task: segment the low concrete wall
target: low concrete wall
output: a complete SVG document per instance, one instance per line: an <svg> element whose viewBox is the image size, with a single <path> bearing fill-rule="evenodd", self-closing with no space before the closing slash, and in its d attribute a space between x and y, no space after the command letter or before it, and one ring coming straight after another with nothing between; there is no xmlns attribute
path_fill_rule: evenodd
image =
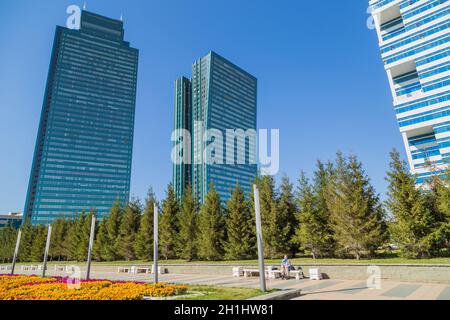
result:
<svg viewBox="0 0 450 320"><path fill-rule="evenodd" d="M380 268L382 279L394 281L434 283L441 283L450 284L450 265L402 265L380 264L376 265ZM319 268L325 279L356 280L366 280L369 276L368 271L368 267L375 266L370 264L321 264L317 265L306 264L302 265L302 268L306 276L309 276L309 268ZM240 265L208 264L185 264L169 265L161 264L159 265L167 269L168 273L179 274L197 274L220 275L228 276L232 274L232 268ZM93 271L98 272L116 272L120 266L116 265L93 265ZM257 269L258 265L245 265L244 268L253 268Z"/></svg>
<svg viewBox="0 0 450 320"><path fill-rule="evenodd" d="M405 282L440 283L443 284L450 284L450 265L406 265L378 264L381 272L381 278L387 280ZM301 265L305 275L308 277L310 268L319 268L325 279L350 280L360 280L365 281L369 276L368 271L368 267L375 265L370 264L319 264L317 265L305 264ZM160 266L165 268L169 274L198 274L231 276L233 267L241 265L209 264L179 264L175 265L167 264L160 264ZM99 273L117 273L119 267L125 265L112 265L94 264L92 267L92 272ZM245 265L242 267L258 269L258 265ZM48 267L49 271L53 271L55 266L49 265ZM85 264L81 264L81 271L85 272ZM17 267L15 272L20 273L20 267ZM149 267L149 265L144 266Z"/></svg>
<svg viewBox="0 0 450 320"><path fill-rule="evenodd" d="M380 269L382 279L394 281L435 283L443 283L450 284L450 265L377 265ZM368 268L374 265L334 264L328 264L312 265L306 264L301 266L306 276L309 276L309 268L319 268L325 279L356 280L366 280L370 274L368 272ZM184 274L203 274L226 275L231 275L233 266L227 265L165 265L169 273ZM258 269L257 265L244 267Z"/></svg>
<svg viewBox="0 0 450 320"><path fill-rule="evenodd" d="M406 282L441 283L450 284L450 265L375 265L381 269L380 270L382 279L386 280ZM303 267L305 274L309 274L309 269L314 267L319 268L326 278L348 280L366 280L371 273L369 273L369 267L374 265L320 265L318 266L306 265Z"/></svg>

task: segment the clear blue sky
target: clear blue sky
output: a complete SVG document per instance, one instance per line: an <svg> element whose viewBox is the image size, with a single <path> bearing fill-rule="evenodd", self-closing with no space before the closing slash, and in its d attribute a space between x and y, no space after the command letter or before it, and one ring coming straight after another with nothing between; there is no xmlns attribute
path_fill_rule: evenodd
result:
<svg viewBox="0 0 450 320"><path fill-rule="evenodd" d="M258 77L258 124L260 128L279 128L281 137L280 175L286 174L296 181L301 168L311 174L317 159L325 160L333 157L336 151L352 152L359 156L379 193L384 195L386 191L385 172L388 166L389 152L394 146L403 153L401 137L396 123L388 84L379 53L375 31L366 29L367 1L322 1L162 0L88 0L87 10L117 18L123 13L127 40L135 47L140 49L140 58L132 182L132 195L144 197L149 186L153 186L160 199L171 178L171 163L170 159L173 104L173 80L181 75L190 76L191 63L212 49ZM82 1L48 0L42 1L6 0L1 3L0 32L1 52L0 69L0 212L23 209L46 80L55 25L65 25L67 5L73 4L82 5Z"/></svg>

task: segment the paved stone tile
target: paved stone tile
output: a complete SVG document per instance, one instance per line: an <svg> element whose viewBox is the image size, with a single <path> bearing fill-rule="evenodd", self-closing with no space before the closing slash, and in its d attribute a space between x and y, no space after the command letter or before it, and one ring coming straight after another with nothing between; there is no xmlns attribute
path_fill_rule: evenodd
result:
<svg viewBox="0 0 450 320"><path fill-rule="evenodd" d="M317 286L317 280L314 285L314 281L310 281L308 285L304 285L297 288L302 290L303 295L300 300L305 299L310 300L317 299L324 300L328 299L339 300L351 300L353 295L345 294L341 294L345 292L350 288L354 288L360 282L353 280L349 280L347 281L340 281L334 284L319 290L311 292L310 291L306 291L301 287L308 289L308 287ZM325 282L331 283L329 280L323 280ZM305 297L308 296L308 298Z"/></svg>
<svg viewBox="0 0 450 320"><path fill-rule="evenodd" d="M439 295L437 299L438 300L450 300L450 287L446 287Z"/></svg>
<svg viewBox="0 0 450 320"><path fill-rule="evenodd" d="M383 296L383 293L387 292L398 286L401 283L382 281L381 284L381 288L379 289L368 289L360 291L354 294L340 295L342 296L346 296L351 297L352 300L396 300L400 298L398 298L393 297Z"/></svg>
<svg viewBox="0 0 450 320"><path fill-rule="evenodd" d="M320 280L322 281L318 281L318 283L307 287L302 288L302 291L307 292L315 292L335 285L339 283L340 283L340 281L328 280Z"/></svg>
<svg viewBox="0 0 450 320"><path fill-rule="evenodd" d="M354 285L348 286L340 290L339 289L339 293L350 295L358 294L366 290L370 290L369 289L367 286L367 282L361 282Z"/></svg>
<svg viewBox="0 0 450 320"><path fill-rule="evenodd" d="M276 289L284 290L291 289L295 289L302 285L302 280L298 280L292 279L293 280L289 280L273 281L269 282L270 287Z"/></svg>
<svg viewBox="0 0 450 320"><path fill-rule="evenodd" d="M238 287L244 282L240 282L232 279L226 279L228 280L224 280L216 282L215 281L215 285L223 286L234 287L238 286ZM252 284L253 284L253 281L249 282L247 282L245 283Z"/></svg>
<svg viewBox="0 0 450 320"><path fill-rule="evenodd" d="M165 278L161 278L161 281L167 282L172 283L170 282L181 284L197 284L197 282L212 281L214 280L214 277L207 277L199 275L195 275L197 276L189 276L181 278L177 278L177 279L169 277Z"/></svg>
<svg viewBox="0 0 450 320"><path fill-rule="evenodd" d="M224 281L226 281L229 283L239 283L238 281L234 280L230 280L230 277L221 277L215 276L217 277L211 277L207 278L203 277L199 279L195 280L194 284L200 285L204 284L205 285L212 285L212 284L216 285Z"/></svg>
<svg viewBox="0 0 450 320"><path fill-rule="evenodd" d="M447 286L446 285L436 284L423 284L422 286L413 293L406 298L408 300L434 300L438 299L439 296Z"/></svg>
<svg viewBox="0 0 450 320"><path fill-rule="evenodd" d="M394 297L405 298L412 294L413 293L418 289L422 286L421 285L405 284L401 284L399 285L384 293L383 292L383 296L390 297Z"/></svg>
<svg viewBox="0 0 450 320"><path fill-rule="evenodd" d="M382 280L382 286L380 290L373 290L366 288L366 283L360 280L327 280L315 281L307 279L299 280L277 280L271 279L266 282L269 289L277 288L282 290L291 289L302 289L303 295L295 300L406 300L404 299L413 300L450 300L450 287L446 284L438 284L426 283L428 284L415 283L395 282ZM165 274L158 276L161 282L198 285L219 285L227 287L259 288L259 277L247 278L238 278L230 276L206 274ZM147 274L121 274L114 272L92 272L92 278L118 280L133 281L153 282L153 275ZM66 273L60 273L49 270L48 275L66 276ZM27 274L40 274L35 271L33 272L21 272Z"/></svg>
<svg viewBox="0 0 450 320"><path fill-rule="evenodd" d="M338 284L329 287L319 291L313 292L306 292L297 300L377 300L379 299L390 300L394 298L384 297L380 298L380 294L386 290L370 290L368 289L356 292L353 294L348 294L347 290L357 287L362 282L355 280L350 281L342 281ZM393 285L386 285L385 289L390 289L395 286L397 286L397 284Z"/></svg>
<svg viewBox="0 0 450 320"><path fill-rule="evenodd" d="M161 279L164 279L164 281L181 281L185 279L189 279L192 278L192 275L182 275L178 274L176 275L172 274L168 275L167 274L163 275L159 275L160 280ZM151 275L151 278L153 278L153 275Z"/></svg>

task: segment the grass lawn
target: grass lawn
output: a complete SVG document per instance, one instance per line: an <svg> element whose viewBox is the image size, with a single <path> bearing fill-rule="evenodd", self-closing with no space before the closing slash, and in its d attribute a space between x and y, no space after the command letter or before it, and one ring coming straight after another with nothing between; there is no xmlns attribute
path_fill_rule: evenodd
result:
<svg viewBox="0 0 450 320"><path fill-rule="evenodd" d="M318 264L316 265L325 264L450 264L450 257L422 259L408 259L396 257L390 258L380 258L360 260L359 261L350 259L333 259L335 258L325 259L299 258L289 260L295 265L310 264ZM184 260L160 260L159 265L192 264L192 265L199 264L213 264L236 265L257 265L259 261L255 260L229 261L198 261L188 262ZM94 262L94 264L117 265L152 264L152 262L144 261L118 261L116 262ZM271 265L278 265L282 259L277 260L266 259L264 263Z"/></svg>
<svg viewBox="0 0 450 320"><path fill-rule="evenodd" d="M255 289L241 288L235 288L212 286L193 286L189 285L189 292L200 293L203 295L197 295L190 298L188 297L180 298L177 300L244 300L264 294L259 290Z"/></svg>

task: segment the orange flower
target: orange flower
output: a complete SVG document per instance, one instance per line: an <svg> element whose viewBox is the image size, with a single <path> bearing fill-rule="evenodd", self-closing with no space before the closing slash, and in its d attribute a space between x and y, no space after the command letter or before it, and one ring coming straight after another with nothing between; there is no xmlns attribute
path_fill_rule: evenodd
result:
<svg viewBox="0 0 450 320"><path fill-rule="evenodd" d="M106 280L82 281L81 286L79 290L70 290L66 283L57 278L44 278L33 276L0 276L0 300L142 300L144 296L155 297L167 297L184 294L188 292L187 286L171 285L161 283L156 285L151 284L128 282L115 282Z"/></svg>

